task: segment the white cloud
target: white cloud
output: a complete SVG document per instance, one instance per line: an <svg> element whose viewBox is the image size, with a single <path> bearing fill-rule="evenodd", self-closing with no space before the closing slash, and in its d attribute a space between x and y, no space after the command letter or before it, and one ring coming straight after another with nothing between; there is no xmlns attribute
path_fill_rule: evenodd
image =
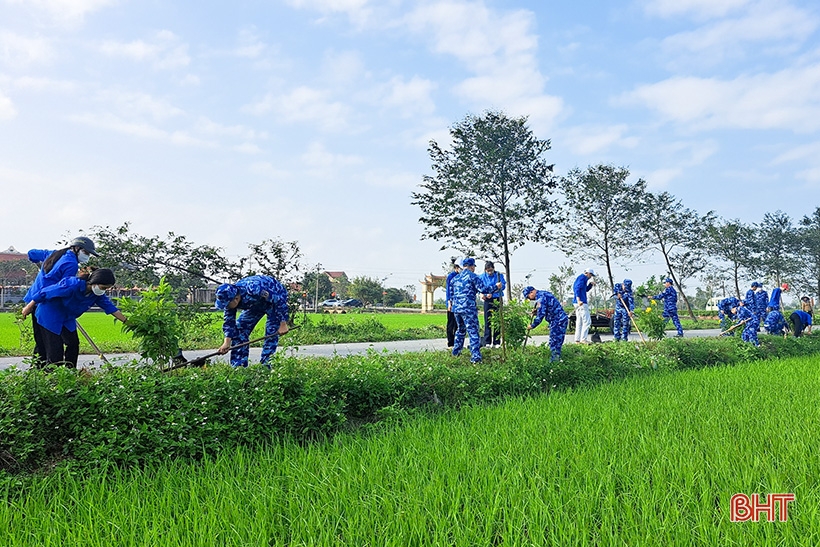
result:
<svg viewBox="0 0 820 547"><path fill-rule="evenodd" d="M673 180L681 176L684 172L683 168L678 167L674 168L664 168L653 171L649 173L644 177L647 183L647 188L651 191L657 191L666 189Z"/></svg>
<svg viewBox="0 0 820 547"><path fill-rule="evenodd" d="M386 107L398 110L401 116L407 118L419 115L431 115L435 109L435 104L431 96L432 91L438 87L436 83L430 80L415 76L408 80L396 75L382 88L382 104Z"/></svg>
<svg viewBox="0 0 820 547"><path fill-rule="evenodd" d="M546 77L539 71L537 56L538 40L533 28L535 18L532 12L524 10L501 12L489 9L483 3L456 0L420 5L406 17L406 23L411 30L420 35L431 37L433 51L454 56L473 74L455 87L455 93L480 108L501 108L515 114L528 114L534 125L546 130L550 128L556 118L560 116L564 108L561 98L545 94Z"/></svg>
<svg viewBox="0 0 820 547"><path fill-rule="evenodd" d="M51 61L54 57L54 50L49 40L41 37L32 37L22 36L18 34L4 31L0 33L0 62L9 66L16 67L22 67L37 63L45 63Z"/></svg>
<svg viewBox="0 0 820 547"><path fill-rule="evenodd" d="M15 117L17 113L13 103L10 98L1 93L0 94L0 120L6 120L11 119Z"/></svg>
<svg viewBox="0 0 820 547"><path fill-rule="evenodd" d="M125 58L140 62L150 62L155 68L163 70L171 70L188 66L191 62L188 53L188 45L184 43L172 32L165 30L157 32L152 41L136 40L130 42L104 41L99 47L101 53L110 57Z"/></svg>
<svg viewBox="0 0 820 547"><path fill-rule="evenodd" d="M198 133L215 136L239 138L245 141L254 140L267 137L267 133L258 131L252 128L241 125L234 125L228 126L214 122L206 117L201 116L196 124L196 129Z"/></svg>
<svg viewBox="0 0 820 547"><path fill-rule="evenodd" d="M315 89L305 86L300 86L285 94L277 95L271 93L259 102L245 106L242 110L256 115L273 114L283 121L291 123L300 122L307 122L314 123L326 130L337 130L346 126L350 110L348 106L340 102L331 100L329 92Z"/></svg>
<svg viewBox="0 0 820 547"><path fill-rule="evenodd" d="M723 128L764 129L780 129L799 132L810 132L820 129L820 63L809 66L786 69L776 73L741 76L731 80L720 80L715 78L675 77L656 83L641 86L620 98L623 103L638 103L658 113L665 120L680 124L695 130L709 130Z"/></svg>
<svg viewBox="0 0 820 547"><path fill-rule="evenodd" d="M116 0L5 0L6 3L13 4L22 4L28 7L47 14L57 22L71 24L80 22L84 19L85 15L109 5L113 4Z"/></svg>
<svg viewBox="0 0 820 547"><path fill-rule="evenodd" d="M634 148L638 142L637 138L633 137L626 137L625 135L628 130L628 126L624 124L609 126L583 126L571 128L565 137L568 144L573 153L581 155L589 155L604 151L615 145L627 148Z"/></svg>
<svg viewBox="0 0 820 547"><path fill-rule="evenodd" d="M70 81L60 80L56 80L40 77L22 76L24 77L15 78L12 83L16 88L38 91L53 91L66 93L76 91L79 87L77 83Z"/></svg>
<svg viewBox="0 0 820 547"><path fill-rule="evenodd" d="M726 19L709 24L692 31L676 34L666 38L663 42L664 50L673 53L689 53L698 55L697 60L701 63L706 62L713 63L732 53L741 53L747 44L778 41L801 42L813 33L818 26L818 19L808 11L782 3L771 4L765 2L754 5L741 17Z"/></svg>
<svg viewBox="0 0 820 547"><path fill-rule="evenodd" d="M371 9L368 5L369 0L286 0L287 4L298 9L308 9L321 12L326 15L338 13L342 13L347 15L351 21L359 25L363 25L368 19L371 13Z"/></svg>
<svg viewBox="0 0 820 547"><path fill-rule="evenodd" d="M372 187L390 188L394 188L412 190L416 190L418 185L422 181L422 177L419 173L397 172L385 170L378 170L365 172L362 180Z"/></svg>
<svg viewBox="0 0 820 547"><path fill-rule="evenodd" d="M97 101L115 109L124 117L138 119L146 116L156 121L164 121L182 115L184 111L163 99L159 99L147 94L112 89L100 91L96 96Z"/></svg>
<svg viewBox="0 0 820 547"><path fill-rule="evenodd" d="M349 84L358 81L365 73L364 64L358 52L352 51L345 51L341 52L331 51L326 51L322 63L322 74L330 83Z"/></svg>
<svg viewBox="0 0 820 547"><path fill-rule="evenodd" d="M647 13L665 18L672 18L682 16L690 16L700 20L724 16L749 4L751 0L646 0L643 7Z"/></svg>
<svg viewBox="0 0 820 547"><path fill-rule="evenodd" d="M309 146L305 153L301 155L301 159L306 166L312 170L323 172L349 166L362 164L364 160L360 156L340 154L335 154L327 150L323 144L318 142L313 142Z"/></svg>
<svg viewBox="0 0 820 547"><path fill-rule="evenodd" d="M67 120L74 122L134 137L153 140L181 146L191 146L207 148L217 148L217 143L199 138L184 130L167 130L142 121L126 120L113 114L107 113L97 114L88 113L67 116Z"/></svg>
<svg viewBox="0 0 820 547"><path fill-rule="evenodd" d="M238 44L233 53L239 57L254 59L259 58L264 52L267 46L257 35L255 27L250 27L239 31Z"/></svg>

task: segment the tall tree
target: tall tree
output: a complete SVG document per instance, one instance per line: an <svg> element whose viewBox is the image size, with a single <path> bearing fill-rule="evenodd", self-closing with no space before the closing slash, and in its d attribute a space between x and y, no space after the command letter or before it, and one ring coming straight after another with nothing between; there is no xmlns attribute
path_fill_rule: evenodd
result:
<svg viewBox="0 0 820 547"><path fill-rule="evenodd" d="M623 167L601 164L582 170L575 168L562 178L561 187L568 212L568 219L559 226L557 236L551 239L552 245L571 257L575 256L605 265L610 287L614 286L612 264L614 260L634 255L636 250L635 227L640 197L645 193L646 183L641 178L633 183L628 182L629 170Z"/></svg>
<svg viewBox="0 0 820 547"><path fill-rule="evenodd" d="M718 220L706 228L706 242L710 256L726 263L731 272L736 298L742 298L739 281L741 273L749 270L754 264L755 257L749 252L752 247L752 228L737 219L732 220Z"/></svg>
<svg viewBox="0 0 820 547"><path fill-rule="evenodd" d="M757 245L758 249L755 273L778 286L786 279L795 276L800 266L798 256L800 241L797 228L793 224L791 217L779 210L774 213L766 213L761 223L756 225L757 233Z"/></svg>
<svg viewBox="0 0 820 547"><path fill-rule="evenodd" d="M708 227L714 223L715 215L711 211L702 216L695 211L684 207L682 202L666 191L658 194L644 192L642 201L639 224L647 245L659 252L664 258L668 275L672 280L686 303L691 319L696 321L691 303L684 290L686 280L693 277L705 269L708 264L707 258L708 250L705 239Z"/></svg>
<svg viewBox="0 0 820 547"><path fill-rule="evenodd" d="M813 213L804 217L800 220L799 235L802 251L802 269L806 278L810 280L810 290L816 295L820 295L820 207L816 207Z"/></svg>
<svg viewBox="0 0 820 547"><path fill-rule="evenodd" d="M260 244L248 243L250 254L241 260L241 265L247 269L247 275L253 275L257 274L271 276L286 284L297 282L302 265L300 261L303 257L297 241L285 242L277 238L263 240Z"/></svg>
<svg viewBox="0 0 820 547"><path fill-rule="evenodd" d="M135 285L145 287L157 285L162 277L180 294L185 291L205 287L209 281L216 281L230 277L236 272L237 266L226 258L221 248L205 245L196 245L184 236L170 232L163 238L159 236L142 236L131 231L130 224L127 222L117 228L95 226L89 230L89 236L95 241L99 258L95 260L97 265L113 269L121 286Z"/></svg>
<svg viewBox="0 0 820 547"><path fill-rule="evenodd" d="M384 301L384 289L382 284L379 280L365 276L359 276L352 279L350 284L349 291L352 296L360 300L365 304L368 305Z"/></svg>
<svg viewBox="0 0 820 547"><path fill-rule="evenodd" d="M419 206L422 212L420 222L425 226L422 238L444 242L441 250L450 247L469 255L486 257L503 263L508 278L507 297L511 297L511 254L527 242L541 240L551 224L557 220L556 202L550 198L557 184L552 174L553 165L547 163L542 157L550 148L550 141L538 139L528 127L526 117L511 118L502 112L488 111L481 116L469 115L450 129L452 149L442 149L436 141L431 141L428 149L434 175L424 176L421 191L412 193L412 204Z"/></svg>

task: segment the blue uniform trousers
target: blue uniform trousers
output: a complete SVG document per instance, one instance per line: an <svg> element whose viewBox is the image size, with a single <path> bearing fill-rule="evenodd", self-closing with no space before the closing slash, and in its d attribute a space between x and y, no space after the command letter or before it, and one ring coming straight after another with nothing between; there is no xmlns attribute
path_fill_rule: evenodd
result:
<svg viewBox="0 0 820 547"><path fill-rule="evenodd" d="M616 341L628 341L628 337L631 325L628 311L625 308L615 309L613 320L613 333Z"/></svg>
<svg viewBox="0 0 820 547"><path fill-rule="evenodd" d="M266 364L270 358L277 350L279 337L276 333L280 325L275 313L271 310L260 309L255 307L247 310L243 310L236 321L238 336L232 338L232 346L248 342L251 332L263 316L267 315L265 332L265 336L272 336L265 341L260 359L261 363ZM248 345L231 350L231 365L235 367L241 366L248 367L249 347Z"/></svg>
<svg viewBox="0 0 820 547"><path fill-rule="evenodd" d="M454 346L451 355L458 356L464 347L465 335L469 335L470 341L471 362L479 362L482 358L480 350L481 344L481 340L479 334L479 326L477 310L472 310L465 312L455 312L457 328L455 335Z"/></svg>
<svg viewBox="0 0 820 547"><path fill-rule="evenodd" d="M550 357L551 362L560 360L562 347L564 342L568 323L568 316L564 315L560 320L550 323L549 347L551 356Z"/></svg>

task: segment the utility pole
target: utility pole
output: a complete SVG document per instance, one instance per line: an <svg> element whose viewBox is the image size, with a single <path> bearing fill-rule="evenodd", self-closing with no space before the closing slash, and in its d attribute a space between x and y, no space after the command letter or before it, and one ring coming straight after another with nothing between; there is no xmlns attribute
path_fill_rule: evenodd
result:
<svg viewBox="0 0 820 547"><path fill-rule="evenodd" d="M322 266L321 263L317 263L316 268L315 292L314 307L314 312L317 313L318 311L318 300L319 280L320 270Z"/></svg>

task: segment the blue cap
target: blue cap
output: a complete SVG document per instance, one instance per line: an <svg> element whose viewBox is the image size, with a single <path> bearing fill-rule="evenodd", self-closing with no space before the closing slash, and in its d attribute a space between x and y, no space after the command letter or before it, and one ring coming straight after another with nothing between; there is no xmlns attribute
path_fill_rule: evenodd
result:
<svg viewBox="0 0 820 547"><path fill-rule="evenodd" d="M231 284L222 284L215 290L216 300L216 307L221 310L225 310L230 302L235 298L239 291L235 285Z"/></svg>
<svg viewBox="0 0 820 547"><path fill-rule="evenodd" d="M761 286L759 282L755 281L754 280L751 284L751 288L756 288Z"/></svg>
<svg viewBox="0 0 820 547"><path fill-rule="evenodd" d="M462 262L462 267L475 266L476 263L474 258L464 258Z"/></svg>
<svg viewBox="0 0 820 547"><path fill-rule="evenodd" d="M528 298L529 294L534 290L537 290L532 286L527 286L523 289L522 293L525 299Z"/></svg>
<svg viewBox="0 0 820 547"><path fill-rule="evenodd" d="M668 283L673 284L673 280L670 278L666 278L664 281L664 283Z"/></svg>

